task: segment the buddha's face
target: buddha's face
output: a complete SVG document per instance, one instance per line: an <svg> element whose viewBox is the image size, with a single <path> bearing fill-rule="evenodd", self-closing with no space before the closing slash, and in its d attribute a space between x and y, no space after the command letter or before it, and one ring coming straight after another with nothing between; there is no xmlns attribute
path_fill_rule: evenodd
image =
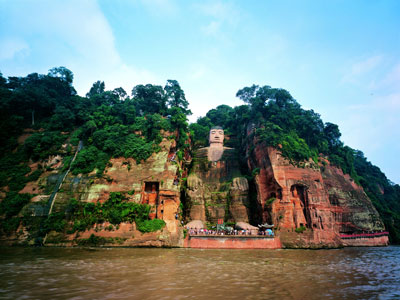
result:
<svg viewBox="0 0 400 300"><path fill-rule="evenodd" d="M224 131L221 129L211 129L210 132L209 139L209 143L218 143L223 144L224 138Z"/></svg>

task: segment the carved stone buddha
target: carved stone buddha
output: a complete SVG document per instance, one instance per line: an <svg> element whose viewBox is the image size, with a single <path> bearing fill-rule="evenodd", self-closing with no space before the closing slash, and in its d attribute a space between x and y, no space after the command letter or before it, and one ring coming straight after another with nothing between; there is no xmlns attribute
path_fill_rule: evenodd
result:
<svg viewBox="0 0 400 300"><path fill-rule="evenodd" d="M210 147L201 148L196 151L193 162L193 166L187 180L188 188L186 193L190 209L189 213L191 220L197 220L215 222L219 219L224 219L224 221L244 222L248 222L248 214L246 206L248 202L248 181L240 172L237 154L235 149L223 146L224 138L224 130L220 127L214 127L210 129L209 138Z"/></svg>

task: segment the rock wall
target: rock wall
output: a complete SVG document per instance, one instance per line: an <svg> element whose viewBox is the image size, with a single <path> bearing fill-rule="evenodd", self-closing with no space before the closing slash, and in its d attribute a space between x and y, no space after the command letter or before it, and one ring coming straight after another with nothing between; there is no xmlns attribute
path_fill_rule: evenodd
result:
<svg viewBox="0 0 400 300"><path fill-rule="evenodd" d="M167 224L163 234L169 237L161 239L157 244L168 246L178 246L182 243L183 233L178 217L180 206L180 186L178 178L178 163L169 159L172 144L171 140L164 139L160 145L162 150L157 153L153 153L146 161L139 164L131 158L115 158L111 159L104 173L103 178L95 178L94 174L89 174L89 176L77 176L69 175L66 179L56 200L55 204L56 210L60 210L64 209L72 194L77 200L87 202L103 202L108 199L110 192L123 192L129 194L129 201L148 204L152 206L150 217L164 220ZM138 234L134 234L136 239ZM135 243L130 240L130 244Z"/></svg>
<svg viewBox="0 0 400 300"><path fill-rule="evenodd" d="M382 221L378 213L370 200L363 190L361 186L357 185L349 175L344 175L342 170L328 164L320 167L325 188L328 193L329 201L332 207L332 211L334 215L334 219L340 232L343 233L350 233L366 231L380 231L385 229Z"/></svg>
<svg viewBox="0 0 400 300"><path fill-rule="evenodd" d="M143 234L136 230L135 224L122 224L117 228L110 230L103 224L97 224L93 229L83 232L62 236L53 232L46 239L47 243L52 244L51 240L72 245L80 239L87 239L92 233L96 236L107 238L119 238L117 245L128 246L134 245L145 246L183 246L183 228L180 223L179 217L180 211L180 187L179 174L180 162L171 159L174 147L174 140L164 139L160 145L161 149L158 153L154 153L145 161L139 164L131 158L114 158L110 160L102 177L96 176L96 170L89 174L74 175L70 173L66 176L59 190L54 199L52 212L65 212L71 197L82 202L105 202L109 197L111 192L120 192L129 197L128 201L148 204L152 206L150 217L164 220L166 224L165 228L159 232ZM53 164L53 170L42 174L36 182L29 182L21 192L36 194L31 203L27 205L32 212L33 216L43 216L41 207L46 204L52 190L62 171L61 156L57 165ZM25 234L18 237L10 237L14 243L24 243L29 236ZM124 242L120 243L122 238Z"/></svg>
<svg viewBox="0 0 400 300"><path fill-rule="evenodd" d="M235 150L230 148L225 147L221 159L215 162L208 161L207 154L208 148L203 148L196 151L191 171L187 179L187 186L186 195L188 206L190 219L195 220L208 221L216 223L218 219L222 219L232 222L249 222L247 207L248 203L248 180L241 175Z"/></svg>
<svg viewBox="0 0 400 300"><path fill-rule="evenodd" d="M337 167L330 166L328 162L317 164L311 161L306 163L300 167L290 164L276 149L260 144L256 144L252 151L248 150L247 156L250 170L254 170L258 173L255 177L258 204L262 221L275 225L284 247L318 248L329 247L339 247L344 245L339 233L353 233L363 231L377 231L384 230L383 224L376 210L362 188L354 183L349 176L345 176Z"/></svg>
<svg viewBox="0 0 400 300"><path fill-rule="evenodd" d="M348 239L343 239L343 246L349 247L353 247L378 246L385 246L389 245L388 236L379 236L381 237L370 238L366 238Z"/></svg>
<svg viewBox="0 0 400 300"><path fill-rule="evenodd" d="M137 230L135 223L121 223L116 227L107 222L99 224L93 228L79 233L79 237L74 234L65 236L55 232L51 232L47 237L46 246L72 246L81 245L86 240L96 239L100 240L98 245L104 246L123 247L179 247L183 246L183 236L172 234L166 226L162 231L147 233L143 233ZM91 244L96 241L92 240Z"/></svg>
<svg viewBox="0 0 400 300"><path fill-rule="evenodd" d="M255 184L250 187L247 180L240 172L236 150L226 147L220 160L211 163L207 158L207 148L196 150L187 182L185 196L189 219L216 223L219 218L227 222L248 222L253 219L253 226L262 222L274 225L283 247L298 248L316 248L350 246L374 246L387 245L388 241L387 235L377 238L342 239L341 234L350 235L365 232L384 231L384 226L376 210L362 188L355 183L350 177L324 159L317 164L311 161L303 164L301 167L290 164L276 149L256 143L248 146L247 157L249 171L255 174L254 179ZM164 139L159 152L154 154L146 161L138 164L133 159L117 158L111 159L102 177L97 177L95 173L75 175L68 174L54 199L53 212L64 211L71 198L86 202L103 202L107 200L111 192L123 192L131 202L152 204L151 218L163 219L167 226L159 232L143 234L137 231L135 224L122 224L118 228L108 229L107 224L97 224L93 229L77 234L62 236L53 232L47 238L47 244L53 244L61 241L67 245L74 245L81 239L88 239L93 234L102 238L117 239L116 245L129 246L183 246L183 230L178 217L180 211L181 197L179 175L183 168L174 158L174 140ZM62 156L49 158L47 165L50 169L42 174L37 181L28 183L21 192L36 194L28 206L34 215L41 216L45 210L39 210L47 201L62 172ZM6 238L4 242L18 243L29 239L29 235L21 225L15 234ZM256 192L255 203L250 203L249 194L254 185ZM32 172L38 164L31 164Z"/></svg>
<svg viewBox="0 0 400 300"><path fill-rule="evenodd" d="M198 236L189 236L185 241L185 247L193 248L212 249L278 249L282 248L279 238L253 237L247 237L235 236L231 237L227 236L216 237Z"/></svg>

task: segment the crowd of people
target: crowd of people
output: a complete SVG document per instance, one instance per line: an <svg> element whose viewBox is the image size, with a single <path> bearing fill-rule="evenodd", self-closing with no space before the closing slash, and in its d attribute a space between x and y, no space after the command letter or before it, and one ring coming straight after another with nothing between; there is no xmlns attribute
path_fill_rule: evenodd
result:
<svg viewBox="0 0 400 300"><path fill-rule="evenodd" d="M218 236L227 236L231 235L238 236L266 236L273 237L274 235L273 231L270 229L262 230L258 230L234 229L230 230L224 229L225 230L205 229L191 228L187 228L189 235L197 235Z"/></svg>

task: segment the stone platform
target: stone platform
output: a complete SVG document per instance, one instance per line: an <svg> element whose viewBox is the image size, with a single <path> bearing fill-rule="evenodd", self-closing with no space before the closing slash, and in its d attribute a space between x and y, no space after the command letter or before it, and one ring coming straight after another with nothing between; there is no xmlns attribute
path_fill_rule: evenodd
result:
<svg viewBox="0 0 400 300"><path fill-rule="evenodd" d="M226 235L224 236L216 235L190 235L185 238L184 247L190 248L211 249L278 249L282 248L281 240L277 237L257 236Z"/></svg>

